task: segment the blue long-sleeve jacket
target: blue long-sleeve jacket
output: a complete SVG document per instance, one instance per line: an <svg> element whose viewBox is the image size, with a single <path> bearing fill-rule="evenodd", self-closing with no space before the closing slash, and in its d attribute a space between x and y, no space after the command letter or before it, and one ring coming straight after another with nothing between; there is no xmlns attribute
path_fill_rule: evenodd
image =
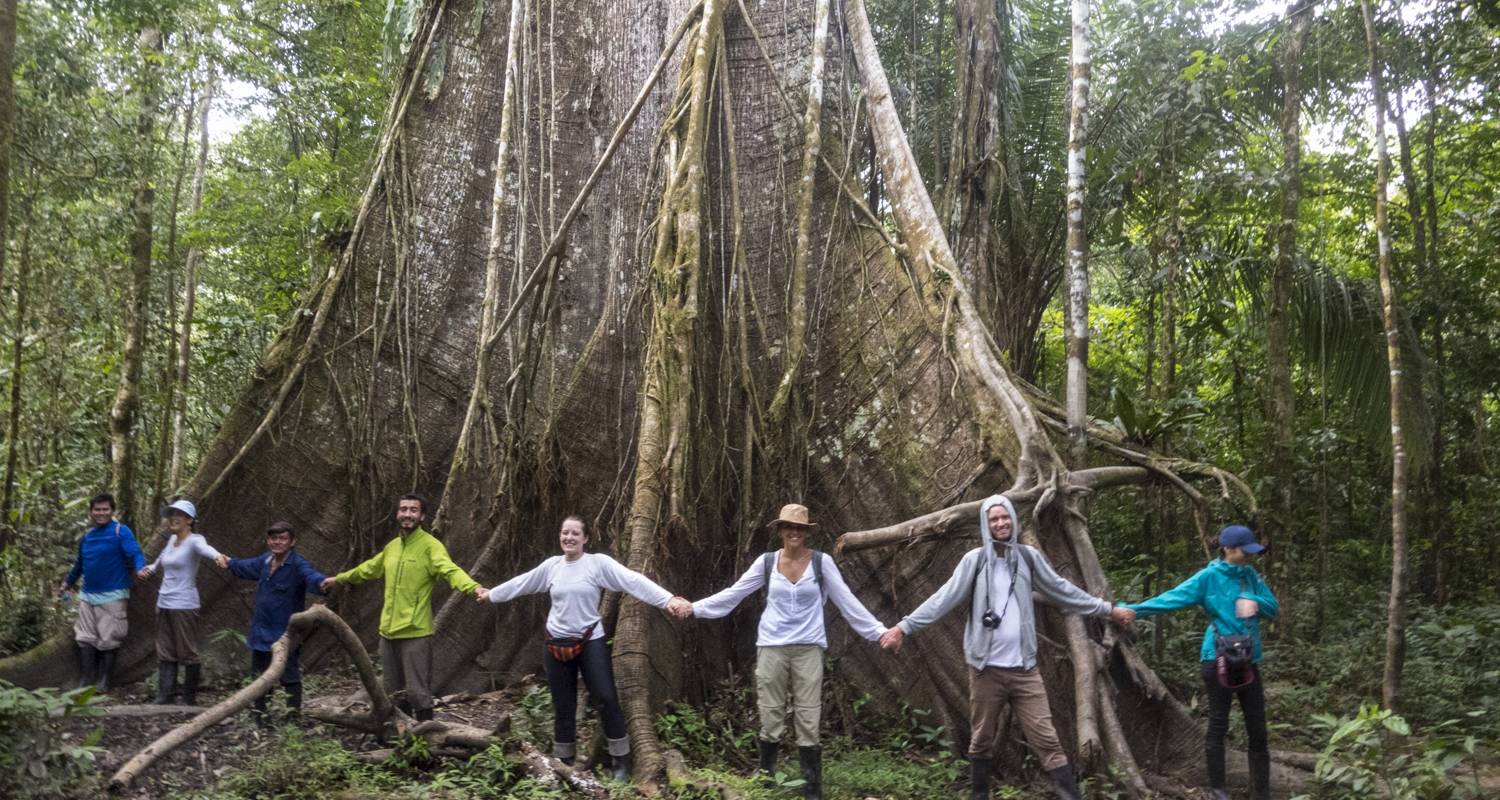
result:
<svg viewBox="0 0 1500 800"><path fill-rule="evenodd" d="M1279 613L1279 603L1270 589L1254 568L1247 565L1232 565L1218 558L1174 588L1143 602L1123 606L1135 611L1140 618L1199 606L1208 614L1210 623L1200 649L1200 660L1213 660L1216 656L1214 644L1215 628L1220 635L1251 635L1254 642L1254 661L1258 664L1262 656L1260 620L1273 618ZM1235 601L1242 596L1255 600L1258 605L1258 616L1241 620L1235 613Z"/></svg>
<svg viewBox="0 0 1500 800"><path fill-rule="evenodd" d="M93 596L130 589L134 574L145 566L145 558L130 528L114 520L104 525L95 527L88 531L80 542L75 562L65 581L65 586L76 587L81 576L83 580L83 591Z"/></svg>
<svg viewBox="0 0 1500 800"><path fill-rule="evenodd" d="M247 643L250 650L270 651L274 643L285 633L292 615L305 609L306 592L322 595L320 584L326 577L314 568L308 560L292 549L281 566L273 572L268 568L273 555L269 552L254 557L230 560L228 567L232 574L242 579L258 581Z"/></svg>

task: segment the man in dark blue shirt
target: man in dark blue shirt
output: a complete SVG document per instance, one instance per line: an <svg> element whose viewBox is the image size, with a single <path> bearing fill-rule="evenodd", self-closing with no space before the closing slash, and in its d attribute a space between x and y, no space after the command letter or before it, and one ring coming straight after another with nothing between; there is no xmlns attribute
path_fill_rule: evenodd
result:
<svg viewBox="0 0 1500 800"><path fill-rule="evenodd" d="M251 653L251 670L254 675L264 672L271 663L273 645L286 631L292 615L305 609L306 592L323 593L319 587L325 577L295 550L295 533L291 524L285 521L277 521L268 526L266 543L268 552L254 557L232 560L222 555L219 563L239 578L258 581L247 643ZM287 705L294 713L300 709L302 694L298 649L292 649L279 682L287 695ZM266 706L266 696L256 701L257 714L263 714Z"/></svg>
<svg viewBox="0 0 1500 800"><path fill-rule="evenodd" d="M91 499L89 511L91 527L80 542L77 557L60 590L63 596L78 589L79 578L83 579L74 631L79 652L80 686L94 684L100 692L106 691L116 655L128 632L127 605L133 576L145 566L145 558L130 528L114 520L115 504L113 495L101 493Z"/></svg>

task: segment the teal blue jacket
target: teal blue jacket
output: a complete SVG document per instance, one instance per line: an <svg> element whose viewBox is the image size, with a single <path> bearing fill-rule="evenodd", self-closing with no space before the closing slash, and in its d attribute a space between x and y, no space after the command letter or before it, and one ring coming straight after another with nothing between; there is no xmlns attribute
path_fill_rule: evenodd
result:
<svg viewBox="0 0 1500 800"><path fill-rule="evenodd" d="M1209 616L1210 624L1205 633L1199 660L1207 661L1215 659L1214 635L1216 626L1220 635L1250 635L1254 642L1254 662L1259 663L1262 657L1260 620L1275 618L1279 611L1279 603L1270 589L1254 568L1247 565L1232 565L1221 559L1217 559L1171 590L1139 603L1123 605L1135 611L1140 618L1195 607L1202 608ZM1235 616L1235 600L1242 596L1255 600L1259 607L1257 618L1240 619Z"/></svg>

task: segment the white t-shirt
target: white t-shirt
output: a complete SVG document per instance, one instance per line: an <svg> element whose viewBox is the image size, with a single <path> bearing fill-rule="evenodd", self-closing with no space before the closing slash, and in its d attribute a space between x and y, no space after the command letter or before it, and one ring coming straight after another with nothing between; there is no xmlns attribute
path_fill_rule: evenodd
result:
<svg viewBox="0 0 1500 800"><path fill-rule="evenodd" d="M1000 619L1000 624L991 638L990 650L985 666L1007 667L1011 668L1024 666L1025 661L1021 645L1021 616L1016 607L1018 600L1012 594L1013 575L1004 560L996 558L990 570L990 587L991 609Z"/></svg>
<svg viewBox="0 0 1500 800"><path fill-rule="evenodd" d="M155 561L149 566L153 573L160 570L162 574L162 581L158 596L157 608L167 610L197 610L201 605L196 583L196 574L200 559L214 560L220 556L220 552L210 546L201 534L191 533L179 543L177 535L170 535Z"/></svg>
<svg viewBox="0 0 1500 800"><path fill-rule="evenodd" d="M790 581L778 570L781 551L777 551L776 562L771 571L766 608L760 619L757 636L757 647L814 644L826 649L827 641L823 610L823 587L818 584L815 567L810 563L795 584ZM834 560L824 552L822 571L828 597L839 610L854 631L867 640L877 640L887 630L857 599L844 581ZM757 556L744 574L732 586L693 604L694 615L705 620L724 617L746 597L765 586L764 556Z"/></svg>
<svg viewBox="0 0 1500 800"><path fill-rule="evenodd" d="M532 570L515 577L490 590L489 598L492 603L505 602L524 595L548 591L551 599L551 606L546 624L549 635L559 638L580 636L587 627L594 626L590 639L603 638L603 626L597 624L600 620L599 606L602 593L605 589L624 592L650 605L660 608L665 607L673 595L643 575L625 567L608 555L586 552L574 561L568 561L564 555L553 556Z"/></svg>

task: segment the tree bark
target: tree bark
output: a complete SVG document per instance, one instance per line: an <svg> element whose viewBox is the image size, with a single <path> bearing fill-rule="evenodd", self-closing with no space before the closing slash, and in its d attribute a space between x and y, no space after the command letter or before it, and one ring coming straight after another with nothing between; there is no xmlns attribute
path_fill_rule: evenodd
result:
<svg viewBox="0 0 1500 800"><path fill-rule="evenodd" d="M182 485L182 473L185 461L188 389L191 364L192 341L197 285L197 266L202 250L196 244L189 248L183 267L182 316L178 343L175 375L176 391L172 430L172 443L170 461L169 484L174 492ZM211 87L201 97L198 124L199 142L190 200L189 213L195 215L201 211L203 200L203 190L210 144L208 124L214 93Z"/></svg>
<svg viewBox="0 0 1500 800"><path fill-rule="evenodd" d="M1401 681L1406 649L1406 598L1408 587L1407 496L1408 466L1403 419L1403 376L1399 332L1399 308L1393 274L1391 239L1387 207L1389 168L1385 128L1387 108L1375 16L1371 0L1361 0L1368 55L1368 72L1374 97L1374 138L1376 161L1375 207L1379 276L1390 379L1390 400L1392 467L1391 497L1392 557L1385 658L1382 682L1382 699L1385 707L1398 710L1401 697Z"/></svg>
<svg viewBox="0 0 1500 800"><path fill-rule="evenodd" d="M15 133L14 62L17 21L17 0L0 0L0 286L4 285L8 260L8 246L10 235L10 210L11 154ZM0 499L0 553L8 547L12 537L11 512L13 508L21 398L21 353L23 341L26 276L19 276L17 280L17 311L11 393L12 397L3 493Z"/></svg>
<svg viewBox="0 0 1500 800"><path fill-rule="evenodd" d="M7 547L14 528L12 517L21 443L21 426L24 403L25 354L27 334L27 323L31 258L30 238L31 224L29 219L22 230L15 288L16 300L13 323L12 359L10 381L10 403L7 426L7 443L3 489L3 495L0 499L0 551Z"/></svg>
<svg viewBox="0 0 1500 800"><path fill-rule="evenodd" d="M1084 215L1087 184L1088 104L1091 74L1089 0L1071 0L1072 33L1070 56L1070 100L1067 157L1067 285L1066 322L1067 383L1066 398L1070 462L1075 469L1083 467L1087 451L1087 387L1089 320L1088 237Z"/></svg>
<svg viewBox="0 0 1500 800"><path fill-rule="evenodd" d="M136 482L135 424L140 402L140 379L144 357L152 261L154 187L155 123L159 79L155 62L162 51L162 35L160 29L148 27L139 32L138 50L141 61L135 92L139 104L135 129L135 167L137 175L132 205L132 227L130 235L130 255L123 307L124 342L122 346L117 388L110 414L111 483L120 519L133 527L136 510L135 486Z"/></svg>
<svg viewBox="0 0 1500 800"><path fill-rule="evenodd" d="M1271 471L1273 476L1270 509L1264 520L1263 540L1270 549L1266 569L1283 604L1277 623L1282 635L1291 636L1296 626L1290 542L1281 540L1293 517L1294 457L1296 408L1291 366L1289 308L1292 291L1301 195L1301 144L1300 111L1302 100L1301 62L1313 16L1313 4L1307 0L1295 0L1286 12L1287 29L1282 38L1281 66L1283 89L1281 124L1283 159L1281 179L1281 211L1277 231L1276 256L1271 277L1270 302L1266 318L1266 336L1269 407L1273 430ZM1287 550L1284 558L1278 550Z"/></svg>

